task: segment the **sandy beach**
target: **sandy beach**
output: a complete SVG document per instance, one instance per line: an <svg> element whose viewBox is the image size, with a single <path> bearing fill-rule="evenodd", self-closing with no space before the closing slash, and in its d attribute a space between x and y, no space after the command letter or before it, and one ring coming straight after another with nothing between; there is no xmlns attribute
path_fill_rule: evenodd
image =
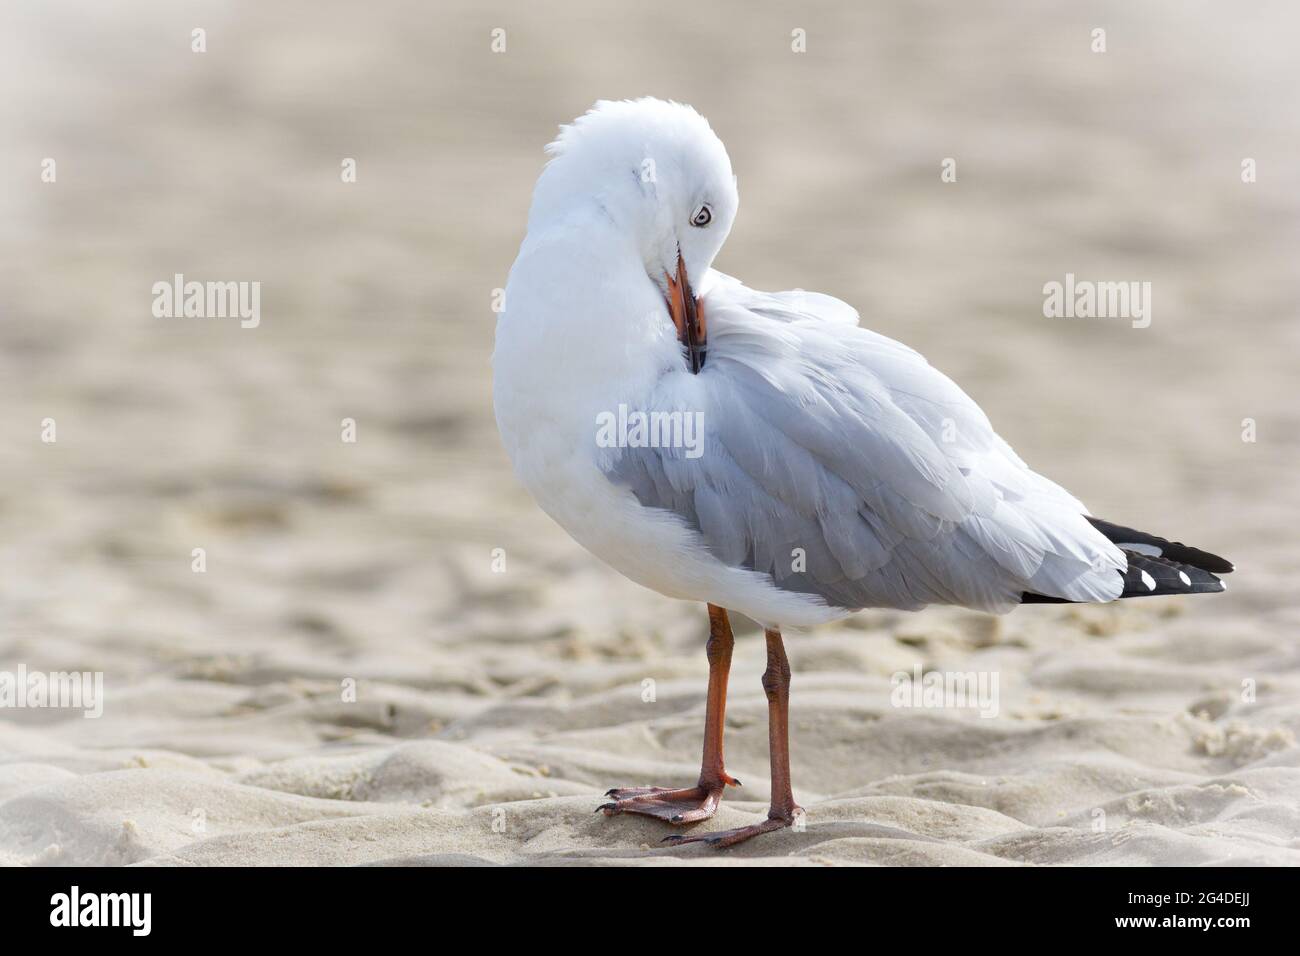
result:
<svg viewBox="0 0 1300 956"><path fill-rule="evenodd" d="M194 8L15 1L0 10L0 404L0 672L102 674L102 716L67 707L0 707L0 865L1108 865L1300 865L1300 652L1297 350L1300 346L1297 14L1287 3L1260 3L1230 19L1214 4L1059 3L824 5L801 9L672 3L680 15L580 2L561 20L544 4L239 4ZM1226 595L1022 609L999 619L965 610L867 611L843 623L791 634L793 779L806 824L729 849L659 847L665 823L593 813L608 787L695 782L707 675L704 609L648 593L600 564L540 512L510 472L491 409L492 302L517 251L545 142L595 100L647 94L694 103L729 146L742 210L717 266L758 288L823 290L856 306L865 325L917 348L967 390L1026 461L1079 496L1096 515L1207 548L1237 562ZM725 740L728 770L743 781L704 829L737 827L766 813L768 768L762 631L739 620ZM1044 317L1042 287L1067 275L1152 283L1152 322ZM260 322L155 316L151 286L174 277L260 283ZM932 671L997 675L997 711L898 706L896 675ZM1107 52L1089 50L1094 27L1107 29ZM940 181L944 158L956 158L957 182Z"/></svg>

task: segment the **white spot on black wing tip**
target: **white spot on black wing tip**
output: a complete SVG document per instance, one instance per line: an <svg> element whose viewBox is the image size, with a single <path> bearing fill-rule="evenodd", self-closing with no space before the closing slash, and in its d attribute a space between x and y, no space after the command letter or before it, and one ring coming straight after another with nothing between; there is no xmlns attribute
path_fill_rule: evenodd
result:
<svg viewBox="0 0 1300 956"><path fill-rule="evenodd" d="M1153 577L1149 573L1144 570L1139 569L1139 572L1142 583L1146 586L1149 591L1154 591L1156 588L1156 583Z"/></svg>
<svg viewBox="0 0 1300 956"><path fill-rule="evenodd" d="M1183 571L1179 570L1178 575L1184 586L1191 586L1192 582L1189 576Z"/></svg>

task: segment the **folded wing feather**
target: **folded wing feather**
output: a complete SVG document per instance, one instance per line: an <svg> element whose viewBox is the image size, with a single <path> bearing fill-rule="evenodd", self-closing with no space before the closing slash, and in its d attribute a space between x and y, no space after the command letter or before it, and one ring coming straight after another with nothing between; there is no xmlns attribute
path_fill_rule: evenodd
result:
<svg viewBox="0 0 1300 956"><path fill-rule="evenodd" d="M609 461L608 478L630 490L642 505L678 514L720 561L769 574L778 588L818 595L832 606L914 609L941 602L1000 612L1012 608L1026 590L1074 601L1106 601L1120 596L1125 555L1090 524L1080 501L1027 467L993 430L985 414L958 386L906 346L857 326L857 313L836 298L809 293L760 294L721 274L712 273L704 300L709 326L709 360L698 376L670 374L661 379L646 411L696 409L703 413L704 453L692 459L683 448L623 448Z"/></svg>

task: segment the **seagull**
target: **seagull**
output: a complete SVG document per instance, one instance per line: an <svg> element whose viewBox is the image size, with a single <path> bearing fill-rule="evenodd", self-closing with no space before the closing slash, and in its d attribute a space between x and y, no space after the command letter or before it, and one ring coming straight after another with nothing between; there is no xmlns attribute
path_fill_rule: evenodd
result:
<svg viewBox="0 0 1300 956"><path fill-rule="evenodd" d="M604 814L640 814L684 826L712 818L726 786L739 785L724 767L722 731L733 642L729 611L746 615L764 629L768 662L761 682L768 700L771 798L767 819L735 830L670 835L665 842L727 846L792 825L802 812L791 789L788 740L790 671L781 629L813 627L870 608L917 610L939 603L1001 614L1029 603L1098 603L1139 596L1220 592L1232 564L1216 555L1093 517L1071 493L1030 469L995 431L975 401L913 349L860 326L856 310L832 296L800 291L760 293L711 267L738 213L738 191L728 152L705 118L688 105L647 98L601 102L559 132L533 194L525 238L508 277L493 356L495 420L515 472L543 510L585 548L630 579L666 596L706 604L708 677L701 772L693 787L627 787L608 790Z"/></svg>

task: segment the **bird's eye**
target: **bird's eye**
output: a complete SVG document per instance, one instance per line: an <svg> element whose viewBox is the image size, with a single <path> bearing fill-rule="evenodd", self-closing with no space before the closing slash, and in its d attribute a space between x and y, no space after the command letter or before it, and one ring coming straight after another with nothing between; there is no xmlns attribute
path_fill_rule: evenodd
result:
<svg viewBox="0 0 1300 956"><path fill-rule="evenodd" d="M701 227L705 227L711 222L712 216L710 207L706 204L702 204L694 214L690 221L692 226Z"/></svg>

